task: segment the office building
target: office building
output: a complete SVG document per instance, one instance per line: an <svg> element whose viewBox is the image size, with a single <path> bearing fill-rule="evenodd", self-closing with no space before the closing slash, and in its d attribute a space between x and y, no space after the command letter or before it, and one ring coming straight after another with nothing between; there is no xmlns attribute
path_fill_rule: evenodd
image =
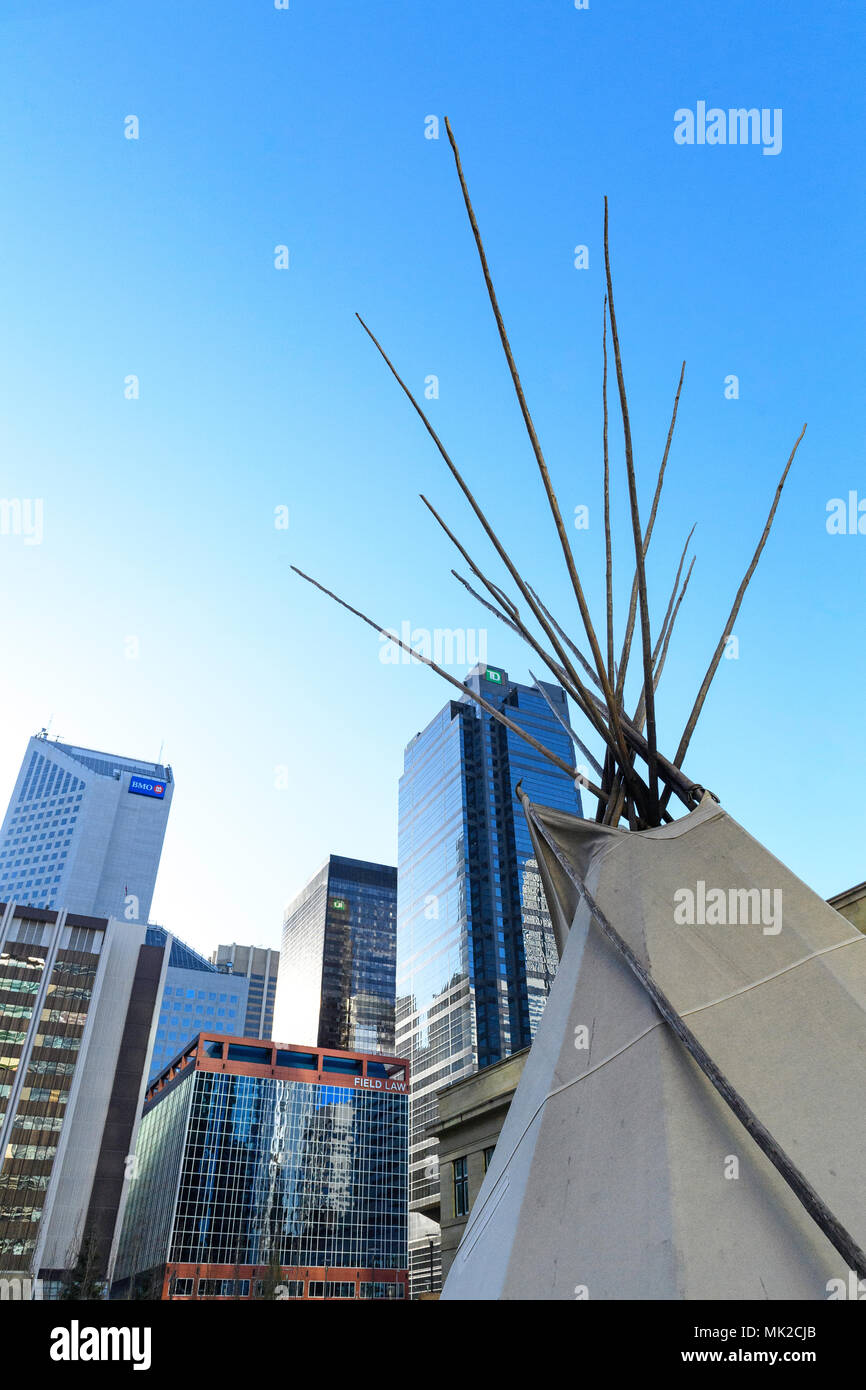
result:
<svg viewBox="0 0 866 1390"><path fill-rule="evenodd" d="M204 1029L214 1029L233 1036L244 1036L247 1007L248 981L243 975L235 976L218 967L162 928L152 924L147 927L147 942L169 947L169 957L148 1076L155 1076Z"/></svg>
<svg viewBox="0 0 866 1390"><path fill-rule="evenodd" d="M3 903L0 918L0 1276L8 1281L44 1280L47 1297L55 1293L87 1242L91 1279L107 1278L129 1175L127 1158L133 1154L166 959L165 948L146 943L144 925Z"/></svg>
<svg viewBox="0 0 866 1390"><path fill-rule="evenodd" d="M828 899L829 905L844 916L860 931L866 933L866 883L861 883L849 889Z"/></svg>
<svg viewBox="0 0 866 1390"><path fill-rule="evenodd" d="M513 789L520 780L532 801L581 815L580 795L570 779L466 696L448 703L406 749L399 793L397 992L396 1050L409 1058L412 1070L410 1165L410 1255L413 1295L429 1288L432 1249L435 1285L439 1281L435 1241L440 1217L437 1143L427 1129L436 1118L436 1091L531 1045L558 965L558 954L528 831ZM478 664L465 683L567 762L574 761L574 745L539 690L512 682L503 669ZM557 686L545 684L546 693L563 722L570 721L565 693Z"/></svg>
<svg viewBox="0 0 866 1390"><path fill-rule="evenodd" d="M314 1039L318 1046L361 1052L394 1053L397 871L394 867L332 855L285 911L275 1014L277 1035Z"/></svg>
<svg viewBox="0 0 866 1390"><path fill-rule="evenodd" d="M220 969L229 969L232 974L244 976L248 982L248 989L245 1024L242 1030L244 1036L269 1039L273 1036L275 1000L279 965L279 952L268 948L231 944L220 944L210 958L212 963Z"/></svg>
<svg viewBox="0 0 866 1390"><path fill-rule="evenodd" d="M115 1275L117 1297L130 1292L130 1281L161 1298L256 1298L278 1279L281 1298L406 1298L407 1291L408 1072L404 1060L205 1033L148 1088L137 1147L138 1173L126 1211Z"/></svg>
<svg viewBox="0 0 866 1390"><path fill-rule="evenodd" d="M122 920L146 922L149 916L174 785L170 767L49 741L43 732L30 740L0 832L0 899Z"/></svg>
<svg viewBox="0 0 866 1390"><path fill-rule="evenodd" d="M438 1143L438 1162L440 1189L439 1218L440 1231L441 1281L445 1282L488 1168L530 1049L523 1049L440 1090L437 1095L438 1117L429 1127L429 1133Z"/></svg>

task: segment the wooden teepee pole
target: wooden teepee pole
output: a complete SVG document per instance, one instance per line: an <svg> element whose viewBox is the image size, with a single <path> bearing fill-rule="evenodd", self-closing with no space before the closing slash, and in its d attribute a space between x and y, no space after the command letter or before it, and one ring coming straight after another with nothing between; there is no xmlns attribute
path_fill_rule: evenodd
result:
<svg viewBox="0 0 866 1390"><path fill-rule="evenodd" d="M599 679L608 707L610 726L620 746L620 755L627 760L619 719L620 707L608 678L604 661L580 580L554 488L528 406L500 308L463 170L458 147L447 117L445 123L469 220L476 246L489 299L521 412L543 483L576 599Z"/></svg>
<svg viewBox="0 0 866 1390"><path fill-rule="evenodd" d="M605 540L606 619L608 678L610 685L615 686L614 627L612 551L612 540L610 510L610 479L608 425L607 378L608 372L607 343L607 297L605 294L603 312L603 378L602 389L603 411L603 508Z"/></svg>
<svg viewBox="0 0 866 1390"><path fill-rule="evenodd" d="M706 697L723 655L727 639L731 632L747 589L769 535L785 482L807 427L805 423L791 451L777 487L767 519L756 549L735 597L730 613L699 691L679 744L674 760L678 767L682 764ZM666 804L668 798L666 794L662 804Z"/></svg>
<svg viewBox="0 0 866 1390"><path fill-rule="evenodd" d="M646 694L646 722L649 751L648 770L651 812L658 812L657 751L655 708L652 684L652 648L645 566L644 534L641 527L628 404L623 371L614 300L609 248L608 201L604 199L604 254L612 340L623 427L625 455L635 555L641 630L644 682ZM620 680L624 680L625 670L621 665ZM626 774L627 759L621 770Z"/></svg>

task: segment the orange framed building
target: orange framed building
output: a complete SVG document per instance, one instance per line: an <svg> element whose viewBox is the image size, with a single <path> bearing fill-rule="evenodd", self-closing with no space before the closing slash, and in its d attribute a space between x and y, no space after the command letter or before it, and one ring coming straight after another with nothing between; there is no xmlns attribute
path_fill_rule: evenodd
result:
<svg viewBox="0 0 866 1390"><path fill-rule="evenodd" d="M114 1277L118 1292L129 1290L129 1281L163 1299L407 1298L408 1144L409 1067L405 1059L201 1033L155 1078L147 1091Z"/></svg>

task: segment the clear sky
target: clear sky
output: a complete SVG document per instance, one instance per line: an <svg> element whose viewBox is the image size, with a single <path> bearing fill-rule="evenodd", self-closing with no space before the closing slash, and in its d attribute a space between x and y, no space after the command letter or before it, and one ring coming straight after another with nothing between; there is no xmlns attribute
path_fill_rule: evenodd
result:
<svg viewBox="0 0 866 1390"><path fill-rule="evenodd" d="M679 428L648 569L659 621L683 538L694 521L697 562L659 693L661 747L672 754L796 434L810 424L736 632L740 657L723 662L685 766L766 844L823 895L864 880L863 587L866 535L828 535L827 501L866 489L862 408L863 42L859 4L732 0L723 5L556 0L297 0L278 11L271 0L5 1L0 16L0 439L3 499L42 500L42 543L28 545L10 517L0 541L2 623L0 800L10 793L28 736L53 717L52 736L124 754L171 761L177 784L153 916L201 950L227 939L277 944L282 907L329 852L395 863L397 784L404 746L450 695L425 667L383 664L378 637L291 575L295 562L392 628L475 629L493 624L449 575L453 553L417 498L424 490L483 561L488 554L434 448L352 316L363 313L417 393L439 377L429 413L520 563L569 629L578 626L546 504L507 376L445 138L425 139L427 116L453 121L523 380L566 516L589 505L590 529L572 533L591 605L602 614L601 431L602 197L609 194L617 305L644 508L654 483L681 359L688 359ZM718 107L782 109L782 147L675 143L675 110ZM619 616L632 574L620 432L611 394ZM505 629L487 632L488 660L527 680L527 656ZM588 246L589 269L575 269L575 246ZM274 268L278 245L289 247L289 269ZM727 376L739 377L739 398L725 399Z"/></svg>

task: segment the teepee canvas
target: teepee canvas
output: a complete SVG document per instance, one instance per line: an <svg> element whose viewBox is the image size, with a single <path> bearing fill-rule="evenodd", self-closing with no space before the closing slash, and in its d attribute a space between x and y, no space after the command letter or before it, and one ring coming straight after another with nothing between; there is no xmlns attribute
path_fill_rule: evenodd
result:
<svg viewBox="0 0 866 1390"><path fill-rule="evenodd" d="M446 1299L826 1299L834 1278L848 1285L848 1264L671 1030L562 868L564 859L580 877L599 912L619 926L622 935L717 1066L854 1240L866 1243L866 1191L858 1159L866 1144L866 940L706 796L698 809L669 825L636 833L598 825L540 807L531 808L530 825L551 910L570 929L557 977L493 1158L442 1295Z"/></svg>
<svg viewBox="0 0 866 1390"><path fill-rule="evenodd" d="M827 1297L829 1281L866 1276L866 1188L860 1170L866 1138L866 939L747 834L683 767L692 736L769 535L805 426L790 451L762 528L672 759L657 746L656 694L695 558L682 577L694 527L686 538L661 622L651 615L646 567L677 418L685 366L681 371L649 510L642 519L613 288L605 199L602 405L602 465L605 556L603 627L596 631L563 517L517 370L451 127L445 122L490 304L562 553L582 631L578 645L522 575L421 406L366 324L361 323L418 416L498 557L499 577L486 575L429 501L422 499L474 577L451 572L497 621L522 638L583 716L597 753L561 719L582 761L571 766L500 708L299 570L302 577L437 673L574 779L598 802L594 819L582 819L529 803L519 786L561 955L559 970L491 1165L443 1291L443 1298L809 1299ZM618 397L631 527L631 587L620 643L616 644L607 389L609 340ZM632 647L639 651L639 683L629 704L626 688Z"/></svg>

